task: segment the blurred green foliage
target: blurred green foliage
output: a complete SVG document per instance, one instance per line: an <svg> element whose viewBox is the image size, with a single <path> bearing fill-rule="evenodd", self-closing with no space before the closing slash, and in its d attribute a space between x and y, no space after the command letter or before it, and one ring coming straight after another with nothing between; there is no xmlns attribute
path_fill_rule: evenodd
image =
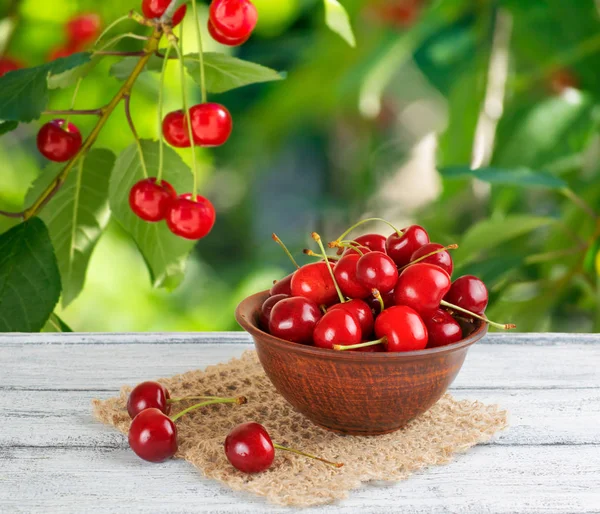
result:
<svg viewBox="0 0 600 514"><path fill-rule="evenodd" d="M316 0L255 0L261 21L251 41L234 51L237 56L287 73L286 80L210 96L228 107L234 118L234 134L225 147L201 151L201 192L214 201L219 216L211 236L199 242L189 261L184 282L172 292L153 288L145 264L129 237L113 219L92 256L83 293L58 315L75 331L184 331L237 329L232 314L238 301L289 272L290 264L269 236L274 231L299 255L315 229L331 240L361 216L378 215L396 223L418 222L427 228L433 241L462 244L455 256L457 274L473 273L485 280L491 290L490 318L516 323L521 331L600 331L599 233L600 185L598 121L600 93L600 13L594 0L476 0L346 0L358 44L353 49L325 27L323 3ZM43 63L51 49L63 42L63 22L76 12L95 11L108 23L139 6L137 1L84 1L0 0L0 13L18 15L18 21L6 53L32 65ZM29 186L45 165L35 148L36 121L0 138L0 208L20 210ZM132 110L141 138L156 138L158 74L144 74L133 92ZM104 59L82 86L76 107L93 108L108 102L120 84L107 73L114 60ZM113 115L96 145L119 153L133 142L123 112ZM166 110L181 108L179 77L174 64L167 77ZM52 92L51 108L68 108L72 89ZM185 26L185 52L196 51L190 15ZM414 17L389 15L404 1L414 7ZM513 175L486 181L488 167ZM544 183L526 178L538 172L560 180ZM208 51L232 52L206 38ZM189 80L189 94L199 102L200 89ZM0 216L0 233L16 223ZM139 49L137 42L123 42L121 50ZM81 120L82 133L89 132L91 120ZM188 165L192 154L184 151L179 154ZM207 3L199 3L202 17L206 17ZM476 177L469 173L471 167L482 168ZM141 30L132 23L122 29Z"/></svg>

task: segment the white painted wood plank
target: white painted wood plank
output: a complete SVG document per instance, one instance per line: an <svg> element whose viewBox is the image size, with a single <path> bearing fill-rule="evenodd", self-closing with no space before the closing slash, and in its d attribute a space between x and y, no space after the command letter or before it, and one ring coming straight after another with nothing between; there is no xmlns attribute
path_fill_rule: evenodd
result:
<svg viewBox="0 0 600 514"><path fill-rule="evenodd" d="M525 513L597 513L600 509L600 491L597 486L600 469L600 452L597 447L584 446L514 447L480 446L448 465L431 468L397 484L368 484L356 491L346 500L330 506L299 511L307 514L391 512L416 513L478 513L501 514L518 512ZM0 508L1 512L122 513L159 512L163 513L220 512L250 512L254 513L293 512L289 509L271 507L260 498L246 494L233 492L215 482L202 478L194 468L182 461L172 461L158 465L142 462L126 450L57 449L41 449L34 454L24 449L0 450L4 464L0 473Z"/></svg>

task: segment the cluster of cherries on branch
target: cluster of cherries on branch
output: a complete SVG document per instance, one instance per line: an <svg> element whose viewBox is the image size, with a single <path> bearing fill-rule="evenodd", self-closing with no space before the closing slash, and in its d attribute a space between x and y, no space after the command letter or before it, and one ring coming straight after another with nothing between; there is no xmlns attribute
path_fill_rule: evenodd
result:
<svg viewBox="0 0 600 514"><path fill-rule="evenodd" d="M171 398L169 392L165 386L157 382L147 381L136 386L130 393L127 403L127 411L132 420L129 430L128 439L131 449L141 458L150 462L162 462L174 456L178 449L178 439L175 421L192 411L211 405L227 403L241 405L248 402L244 396L229 398L206 396L192 396L181 398ZM241 424L233 428L226 437L224 447L226 457L235 468L246 473L262 472L271 467L275 456L275 449L284 450L317 460L336 467L342 467L341 463L331 462L303 452L273 443L265 427L255 422ZM172 405L194 400L203 400L185 408L173 416L169 416Z"/></svg>
<svg viewBox="0 0 600 514"><path fill-rule="evenodd" d="M320 261L299 267L278 237L273 235L299 269L274 284L262 306L259 321L262 328L277 337L288 341L326 349L368 352L405 352L437 347L458 342L475 328L475 319L503 329L516 328L511 324L493 323L483 316L488 302L488 292L484 283L473 275L464 275L452 281L453 262L448 250L458 247L431 243L425 229L417 225L393 232L389 237L373 233L364 235L352 240L343 240L350 231L367 220L363 220L328 245L342 257L328 257L319 234L311 234L323 253L304 250L308 255L319 257Z"/></svg>

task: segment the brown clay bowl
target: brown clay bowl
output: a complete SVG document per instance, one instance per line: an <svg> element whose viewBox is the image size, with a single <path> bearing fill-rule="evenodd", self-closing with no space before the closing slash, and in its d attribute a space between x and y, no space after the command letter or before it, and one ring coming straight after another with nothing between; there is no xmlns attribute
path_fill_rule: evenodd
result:
<svg viewBox="0 0 600 514"><path fill-rule="evenodd" d="M268 377L282 396L298 411L319 426L341 433L355 435L380 435L398 430L408 422L426 411L441 398L460 370L470 346L487 334L487 325L482 323L466 338L454 344L442 347L401 353L377 353L343 352L318 348L289 342L270 335L259 328L258 320L260 307L269 294L265 291L251 296L242 301L236 311L236 319L243 329L252 335L260 361Z"/></svg>

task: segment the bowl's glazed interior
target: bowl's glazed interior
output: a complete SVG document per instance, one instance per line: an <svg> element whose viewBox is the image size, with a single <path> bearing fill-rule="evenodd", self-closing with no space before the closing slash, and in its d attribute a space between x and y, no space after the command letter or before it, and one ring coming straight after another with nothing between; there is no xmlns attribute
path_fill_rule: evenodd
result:
<svg viewBox="0 0 600 514"><path fill-rule="evenodd" d="M269 294L265 291L251 296L242 301L236 311L237 321L254 339L259 359L266 373L276 388L295 409L320 426L345 434L360 435L376 435L395 431L432 406L445 392L460 370L469 347L487 333L487 324L481 323L469 336L454 344L442 347L402 353L379 353L341 352L292 343L275 337L260 329L258 319L260 307Z"/></svg>

